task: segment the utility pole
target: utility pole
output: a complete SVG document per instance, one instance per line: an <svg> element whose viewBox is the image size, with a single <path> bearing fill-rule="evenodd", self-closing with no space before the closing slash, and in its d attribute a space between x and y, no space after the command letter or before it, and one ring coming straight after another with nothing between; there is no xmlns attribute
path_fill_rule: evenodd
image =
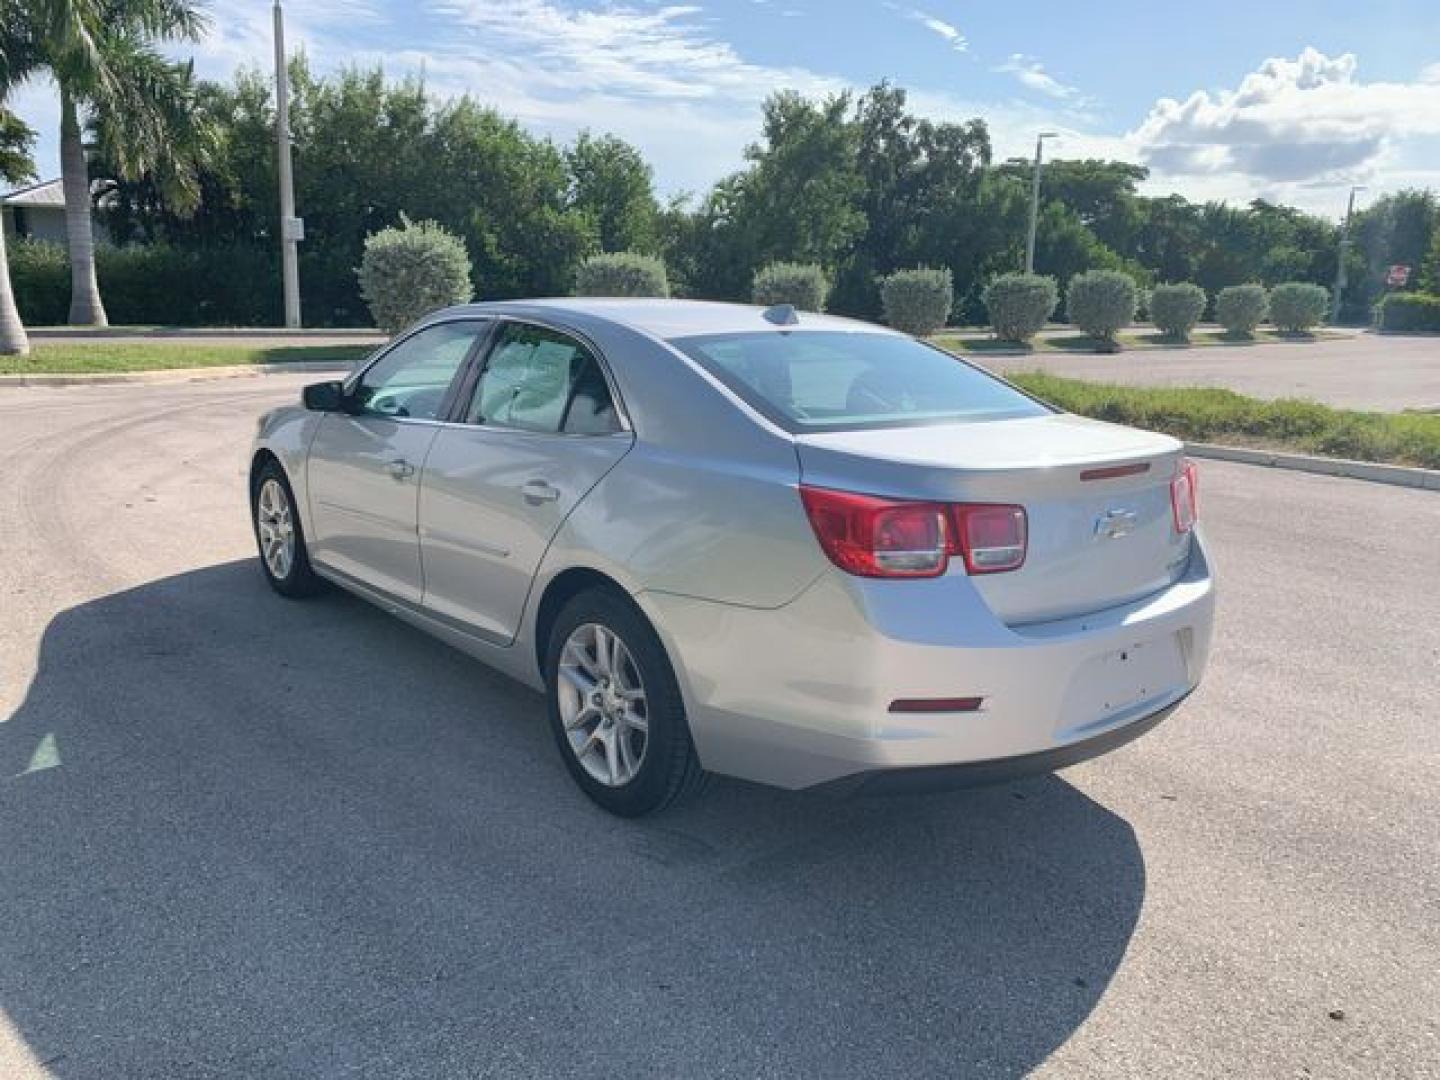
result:
<svg viewBox="0 0 1440 1080"><path fill-rule="evenodd" d="M1038 219L1038 205L1042 164L1042 153L1043 141L1047 138L1056 137L1058 133L1052 132L1041 132L1037 137L1032 179L1032 186L1025 260L1025 273L1030 274L1034 273L1034 257Z"/></svg>
<svg viewBox="0 0 1440 1080"><path fill-rule="evenodd" d="M1350 188L1346 213L1340 228L1336 270L1332 300L1331 324L1338 323L1341 309L1342 295L1347 282L1345 261L1349 243L1349 231L1357 192L1366 190L1364 186L1357 185Z"/></svg>
<svg viewBox="0 0 1440 1080"><path fill-rule="evenodd" d="M286 328L297 329L301 326L300 301L298 279L298 243L303 237L303 221L295 216L288 93L288 78L283 27L283 14L280 0L275 0L273 9L276 76L278 167L279 181L282 269L285 321Z"/></svg>

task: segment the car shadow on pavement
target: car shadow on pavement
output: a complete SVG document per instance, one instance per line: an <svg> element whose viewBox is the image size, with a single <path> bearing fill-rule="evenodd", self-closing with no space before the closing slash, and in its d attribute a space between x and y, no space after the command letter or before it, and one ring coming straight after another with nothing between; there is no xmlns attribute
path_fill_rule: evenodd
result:
<svg viewBox="0 0 1440 1080"><path fill-rule="evenodd" d="M720 781L698 801L653 820L626 823L597 811L573 787L548 736L538 696L374 609L338 593L298 604L271 595L250 563L229 563L158 581L63 612L46 628L36 674L21 707L0 725L0 1009L33 1058L65 1076L326 1075L833 1076L1019 1074L1045 1060L1090 1014L1124 955L1145 895L1144 862L1130 825L1056 777L967 792L847 801Z"/></svg>

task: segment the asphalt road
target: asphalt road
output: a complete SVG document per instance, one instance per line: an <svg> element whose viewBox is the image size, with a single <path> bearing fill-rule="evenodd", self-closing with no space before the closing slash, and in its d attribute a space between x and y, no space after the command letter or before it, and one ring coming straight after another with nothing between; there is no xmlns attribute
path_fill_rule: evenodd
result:
<svg viewBox="0 0 1440 1080"><path fill-rule="evenodd" d="M1249 396L1270 399L1286 397L1310 399L1338 407L1382 411L1429 408L1440 410L1440 335L1398 336L1369 333L1314 342L1135 350L1113 354L1049 352L1016 357L975 354L974 360L1000 373L1041 370L1076 378L1143 386L1201 386L1224 387Z"/></svg>
<svg viewBox="0 0 1440 1080"><path fill-rule="evenodd" d="M0 391L0 1077L816 1076L1437 1076L1440 1047L1440 499L1432 493L1202 462L1202 510L1224 581L1218 639L1209 679L1181 712L1139 743L1061 775L980 791L844 802L723 782L695 804L657 820L628 824L595 811L571 785L543 728L539 699L406 626L342 595L296 604L272 596L252 563L243 492L244 448L259 410L294 394L302 379Z"/></svg>

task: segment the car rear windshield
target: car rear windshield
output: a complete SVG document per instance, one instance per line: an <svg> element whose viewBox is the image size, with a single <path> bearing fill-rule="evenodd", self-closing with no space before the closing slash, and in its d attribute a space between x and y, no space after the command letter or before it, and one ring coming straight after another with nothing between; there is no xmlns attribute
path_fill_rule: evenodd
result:
<svg viewBox="0 0 1440 1080"><path fill-rule="evenodd" d="M907 337L865 332L796 330L704 335L674 339L670 343L700 364L755 409L791 433L998 419L1043 415L1050 411L1013 387L943 351Z"/></svg>

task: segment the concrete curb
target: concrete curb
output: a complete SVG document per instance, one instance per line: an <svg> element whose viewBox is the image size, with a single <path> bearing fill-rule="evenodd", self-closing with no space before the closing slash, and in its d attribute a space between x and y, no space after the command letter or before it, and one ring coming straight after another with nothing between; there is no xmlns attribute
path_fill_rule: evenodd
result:
<svg viewBox="0 0 1440 1080"><path fill-rule="evenodd" d="M313 372L348 373L353 367L352 363L329 361L297 361L288 363L236 365L163 369L149 371L54 374L0 374L0 389L18 387L60 387L71 386L183 382Z"/></svg>
<svg viewBox="0 0 1440 1080"><path fill-rule="evenodd" d="M1381 464L1274 451L1251 449L1204 443L1186 443L1186 451L1196 457L1292 470L1420 489L1440 491L1440 471L1421 468Z"/></svg>
<svg viewBox="0 0 1440 1080"><path fill-rule="evenodd" d="M292 329L272 327L172 327L150 328L120 326L101 328L75 327L51 327L29 328L27 332L31 339L50 342L104 340L164 341L168 338L225 340L235 338L292 339L299 341L330 338L353 339L362 343L383 343L389 337L381 331L371 328L298 328Z"/></svg>

